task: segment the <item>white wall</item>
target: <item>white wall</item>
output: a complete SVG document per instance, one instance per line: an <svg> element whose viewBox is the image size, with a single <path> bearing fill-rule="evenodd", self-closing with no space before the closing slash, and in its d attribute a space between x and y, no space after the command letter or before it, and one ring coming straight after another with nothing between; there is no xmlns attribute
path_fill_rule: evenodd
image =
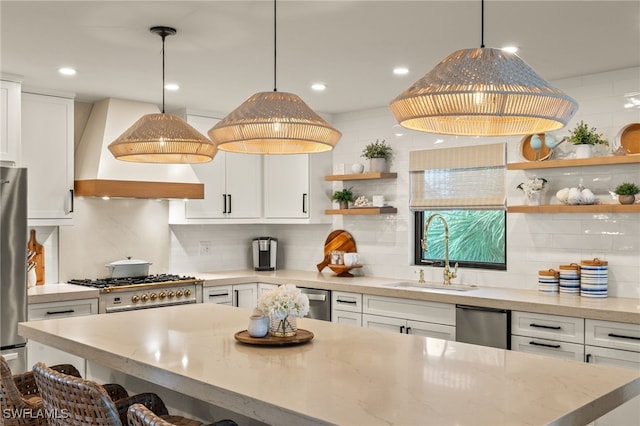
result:
<svg viewBox="0 0 640 426"><path fill-rule="evenodd" d="M197 272L241 269L251 267L249 246L252 238L259 236L279 237L281 249L281 268L311 270L322 260L324 242L331 229L346 229L354 235L364 268L358 272L368 276L374 275L416 280L416 267L411 266L412 218L408 209L408 151L508 141L508 162L522 161L519 155L521 137L481 139L441 136L409 131L398 126L387 107L348 113L334 117L333 124L344 133L334 152L334 164L345 163L348 170L352 163L365 161L360 156L363 146L377 139L384 139L393 146L395 156L390 170L398 172L398 180L349 182L358 195L384 194L390 205L398 207L398 214L377 216L334 216L333 225L249 225L167 226L167 202L136 200L109 200L83 200L76 209L74 226L60 228L60 279L97 276L104 273L103 263L128 255L154 261L154 272ZM640 298L640 214L508 214L508 270L499 272L464 269L455 281L480 285L535 289L537 270L594 257L609 260L609 295ZM580 119L599 129L614 143L618 131L627 124L640 121L640 110L623 108L625 93L640 92L640 67L553 82L580 103L580 108L567 129L571 129ZM624 179L640 184L640 167L636 164L627 166L537 170L537 175L549 179L552 194L561 187L577 185L582 176L585 186L602 193ZM522 194L514 187L532 173L511 170L508 174L509 204L522 204ZM436 281L441 279L442 268L426 268L426 278ZM200 242L211 242L211 253L200 254ZM342 188L343 182L335 182L334 188ZM555 132L560 136L568 134L568 130ZM168 252L161 249L166 242L169 247Z"/></svg>

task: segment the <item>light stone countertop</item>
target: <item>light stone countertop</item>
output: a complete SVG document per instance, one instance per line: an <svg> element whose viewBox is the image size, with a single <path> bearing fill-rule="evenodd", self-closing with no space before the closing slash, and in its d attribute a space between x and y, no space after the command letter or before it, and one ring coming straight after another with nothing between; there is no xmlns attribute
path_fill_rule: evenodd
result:
<svg viewBox="0 0 640 426"><path fill-rule="evenodd" d="M58 284L51 284L37 285L27 289L28 303L31 304L36 303L59 302L73 300L97 298L99 297L99 290L89 287L63 283Z"/></svg>
<svg viewBox="0 0 640 426"><path fill-rule="evenodd" d="M308 319L298 319L298 327L314 332L315 338L307 344L285 347L267 347L247 345L235 341L233 334L246 328L251 310L206 303L83 317L82 321L72 318L52 319L18 324L22 336L66 351L117 371L140 378L269 424L412 425L505 425L586 424L640 394L640 372L411 335L397 334Z"/></svg>
<svg viewBox="0 0 640 426"><path fill-rule="evenodd" d="M531 312L640 324L640 300L629 298L617 298L611 297L600 299L589 298L568 294L547 294L532 290L525 290L489 287L478 287L468 291L460 291L429 289L428 291L387 287L388 284L406 280L387 278L378 278L361 276L349 277L337 277L332 273L286 270L267 272L246 270L209 273L196 273L190 274L205 280L204 287L258 282L282 285L290 283L298 286L403 298L513 310Z"/></svg>

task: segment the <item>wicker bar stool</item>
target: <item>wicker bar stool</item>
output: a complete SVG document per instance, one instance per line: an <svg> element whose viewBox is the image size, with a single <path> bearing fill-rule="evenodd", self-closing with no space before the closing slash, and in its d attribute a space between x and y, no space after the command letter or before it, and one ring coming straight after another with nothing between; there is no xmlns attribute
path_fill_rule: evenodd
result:
<svg viewBox="0 0 640 426"><path fill-rule="evenodd" d="M127 412L128 426L190 426L190 423L172 422L171 419L164 419L158 416L142 404L134 404L129 407ZM208 426L239 426L233 420L221 420Z"/></svg>
<svg viewBox="0 0 640 426"><path fill-rule="evenodd" d="M4 357L0 355L0 413L2 417L0 423L8 426L19 425L47 425L46 420L43 415L43 406L37 385L32 371L14 375ZM126 390L118 384L105 384L105 388L112 399L120 399L128 396ZM50 367L54 370L72 376L81 377L78 371L72 364L58 364Z"/></svg>
<svg viewBox="0 0 640 426"><path fill-rule="evenodd" d="M137 403L142 404L163 419L172 424L183 426L200 426L202 423L179 416L170 416L164 403L159 396L153 393L143 393L131 396L115 401L111 399L103 387L96 382L60 373L48 367L42 363L38 363L33 368L34 376L40 391L44 408L55 415L49 416L48 421L49 426L122 426L127 424L127 411L130 406Z"/></svg>

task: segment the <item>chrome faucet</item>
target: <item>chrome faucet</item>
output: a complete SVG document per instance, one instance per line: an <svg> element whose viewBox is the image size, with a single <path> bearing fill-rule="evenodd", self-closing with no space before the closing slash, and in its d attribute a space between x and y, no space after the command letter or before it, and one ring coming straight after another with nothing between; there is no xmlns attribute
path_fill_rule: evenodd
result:
<svg viewBox="0 0 640 426"><path fill-rule="evenodd" d="M443 285L451 285L451 279L457 277L458 263L455 264L454 271L451 271L449 263L449 234L448 225L444 217L437 213L430 216L425 223L423 233L423 238L421 241L421 246L423 251L428 251L427 242L427 236L428 228L432 220L437 217L443 222L444 226L445 234L444 238L445 246L445 264L443 274Z"/></svg>

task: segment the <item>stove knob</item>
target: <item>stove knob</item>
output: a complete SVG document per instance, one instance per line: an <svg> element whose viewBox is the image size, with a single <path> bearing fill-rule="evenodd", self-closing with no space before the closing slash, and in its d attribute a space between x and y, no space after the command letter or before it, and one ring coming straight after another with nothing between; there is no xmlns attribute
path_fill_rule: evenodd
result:
<svg viewBox="0 0 640 426"><path fill-rule="evenodd" d="M141 301L145 302L148 301L149 297L147 294L144 294L140 297Z"/></svg>
<svg viewBox="0 0 640 426"><path fill-rule="evenodd" d="M176 297L178 298L182 297L183 294L183 290L179 290L177 291L176 292Z"/></svg>
<svg viewBox="0 0 640 426"><path fill-rule="evenodd" d="M158 295L155 293L151 293L149 297L151 301L155 301L157 299Z"/></svg>
<svg viewBox="0 0 640 426"><path fill-rule="evenodd" d="M163 291L161 291L158 296L160 300L164 299L166 297L166 293Z"/></svg>
<svg viewBox="0 0 640 426"><path fill-rule="evenodd" d="M175 294L174 293L173 291L169 291L167 295L169 299L173 298Z"/></svg>
<svg viewBox="0 0 640 426"><path fill-rule="evenodd" d="M192 293L190 289L185 289L184 292L185 297L189 297Z"/></svg>
<svg viewBox="0 0 640 426"><path fill-rule="evenodd" d="M140 299L138 295L133 295L131 299L133 303L137 303L139 300Z"/></svg>

